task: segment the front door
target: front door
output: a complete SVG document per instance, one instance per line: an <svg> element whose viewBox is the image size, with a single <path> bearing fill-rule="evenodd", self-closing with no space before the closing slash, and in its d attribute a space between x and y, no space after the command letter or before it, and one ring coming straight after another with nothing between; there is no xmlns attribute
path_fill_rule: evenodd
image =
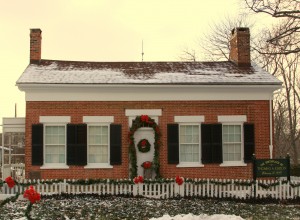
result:
<svg viewBox="0 0 300 220"><path fill-rule="evenodd" d="M137 175L143 176L145 178L152 178L154 174L153 173L151 170L152 169L145 169L141 166L144 162L148 161L153 162L154 152L154 132L153 128L147 127L141 127L134 133L134 137L136 150L137 160ZM150 150L147 152L141 152L138 148L138 143L145 138L149 143L150 145Z"/></svg>

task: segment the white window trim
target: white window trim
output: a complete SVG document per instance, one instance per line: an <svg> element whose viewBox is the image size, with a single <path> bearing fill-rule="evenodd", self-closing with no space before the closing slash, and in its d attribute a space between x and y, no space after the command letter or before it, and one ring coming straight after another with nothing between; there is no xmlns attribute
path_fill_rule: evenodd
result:
<svg viewBox="0 0 300 220"><path fill-rule="evenodd" d="M151 117L152 116L161 116L162 114L162 110L160 109L125 109L125 116L134 116L134 117L142 115L147 115Z"/></svg>
<svg viewBox="0 0 300 220"><path fill-rule="evenodd" d="M55 124L49 123L51 124L44 124L43 127L43 165L39 168L42 169L69 169L69 166L67 164L67 140L66 142L67 136L67 129L66 124ZM46 129L44 128L48 126L64 126L65 128L65 163L45 163L45 156L46 152L45 147L45 137L46 133L45 131ZM55 115L54 117L56 117Z"/></svg>
<svg viewBox="0 0 300 220"><path fill-rule="evenodd" d="M86 169L111 169L114 167L108 163L96 163L94 164L89 164L83 167Z"/></svg>
<svg viewBox="0 0 300 220"><path fill-rule="evenodd" d="M221 123L240 123L247 122L247 116L245 115L220 115L222 116L218 116L218 122Z"/></svg>
<svg viewBox="0 0 300 220"><path fill-rule="evenodd" d="M183 125L198 125L199 127L199 161L197 162L180 162L180 131L179 132L179 164L178 164L175 166L179 168L190 167L204 167L204 166L201 161L201 146L202 148L201 143L201 123L180 123L179 126L179 130L180 130L180 126Z"/></svg>
<svg viewBox="0 0 300 220"><path fill-rule="evenodd" d="M69 166L67 165L59 164L55 164L49 165L51 164L48 164L41 166L40 169L69 169Z"/></svg>
<svg viewBox="0 0 300 220"><path fill-rule="evenodd" d="M39 118L39 122L42 123L48 124L52 123L56 123L56 124L58 123L62 124L60 123L66 124L71 122L71 117L69 116L40 116Z"/></svg>
<svg viewBox="0 0 300 220"><path fill-rule="evenodd" d="M147 115L152 119L158 124L159 124L158 117L162 115L162 109L125 109L125 116L129 117L128 118L129 126L130 127L132 126L132 122L137 116L146 115Z"/></svg>
<svg viewBox="0 0 300 220"><path fill-rule="evenodd" d="M177 123L193 123L197 122L202 123L205 121L205 117L204 116L200 116L201 115L197 116L175 116L174 118L174 122Z"/></svg>
<svg viewBox="0 0 300 220"><path fill-rule="evenodd" d="M111 165L110 164L110 124L108 123L88 123L87 126L87 165L83 167L86 169L95 169L99 168L104 169L110 169L114 167ZM89 127L91 126L107 126L108 128L108 162L106 163L89 163L89 137L88 139L89 131Z"/></svg>
<svg viewBox="0 0 300 220"><path fill-rule="evenodd" d="M240 125L241 127L241 160L239 161L224 161L223 159L223 163L220 164L220 167L224 167L241 166L247 166L247 164L243 162L244 158L243 159L244 151L244 137L243 122L239 121L239 123L222 123L222 138L223 136L223 126L226 125ZM224 151L224 143L222 140L222 154Z"/></svg>
<svg viewBox="0 0 300 220"><path fill-rule="evenodd" d="M181 168L196 167L204 167L204 165L200 162L201 163L196 162L192 163L193 162L182 162L177 165L176 166L177 168Z"/></svg>
<svg viewBox="0 0 300 220"><path fill-rule="evenodd" d="M243 166L247 166L247 164L242 161L227 161L229 162L224 162L220 164L220 167L230 167Z"/></svg>
<svg viewBox="0 0 300 220"><path fill-rule="evenodd" d="M114 121L114 116L83 116L83 123L91 124L94 123L113 123Z"/></svg>

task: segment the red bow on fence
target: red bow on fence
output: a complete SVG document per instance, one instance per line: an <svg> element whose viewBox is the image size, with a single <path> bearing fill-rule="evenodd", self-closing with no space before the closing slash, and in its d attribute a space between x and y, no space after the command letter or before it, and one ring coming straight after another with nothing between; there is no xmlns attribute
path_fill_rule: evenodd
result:
<svg viewBox="0 0 300 220"><path fill-rule="evenodd" d="M26 198L33 204L37 201L39 201L41 198L39 193L35 191L35 190L32 185L31 187L30 185L29 189L25 190L23 197Z"/></svg>
<svg viewBox="0 0 300 220"><path fill-rule="evenodd" d="M183 177L176 176L175 181L178 185L182 185L184 181Z"/></svg>
<svg viewBox="0 0 300 220"><path fill-rule="evenodd" d="M15 184L15 183L11 176L10 176L6 178L5 181L7 184L9 188L13 188Z"/></svg>

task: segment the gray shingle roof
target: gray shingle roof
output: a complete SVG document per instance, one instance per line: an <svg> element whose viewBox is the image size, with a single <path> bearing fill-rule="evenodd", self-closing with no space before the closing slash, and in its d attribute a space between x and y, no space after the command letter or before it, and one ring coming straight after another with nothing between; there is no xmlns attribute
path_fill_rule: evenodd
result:
<svg viewBox="0 0 300 220"><path fill-rule="evenodd" d="M281 85L280 81L266 71L254 64L250 67L239 67L230 61L222 62L85 62L67 61L43 60L38 64L30 64L25 70L17 82L17 84L187 84L197 84L201 85L212 84L221 85L225 84L234 85Z"/></svg>

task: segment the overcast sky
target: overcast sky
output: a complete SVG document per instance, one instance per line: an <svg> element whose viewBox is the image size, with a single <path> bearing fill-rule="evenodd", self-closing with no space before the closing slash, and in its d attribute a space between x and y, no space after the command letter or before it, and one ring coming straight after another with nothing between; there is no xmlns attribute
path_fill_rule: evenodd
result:
<svg viewBox="0 0 300 220"><path fill-rule="evenodd" d="M18 116L25 117L25 94L16 88L15 83L29 63L29 28L40 28L42 32L42 59L76 60L91 61L141 61L141 55L142 39L144 43L144 61L178 61L181 51L186 47L195 47L199 38L206 32L209 26L229 16L235 16L242 12L241 0L119 0L0 0L0 26L1 30L0 39L0 86L1 90L0 97L0 121L2 117L14 117L14 107L17 102Z"/></svg>

